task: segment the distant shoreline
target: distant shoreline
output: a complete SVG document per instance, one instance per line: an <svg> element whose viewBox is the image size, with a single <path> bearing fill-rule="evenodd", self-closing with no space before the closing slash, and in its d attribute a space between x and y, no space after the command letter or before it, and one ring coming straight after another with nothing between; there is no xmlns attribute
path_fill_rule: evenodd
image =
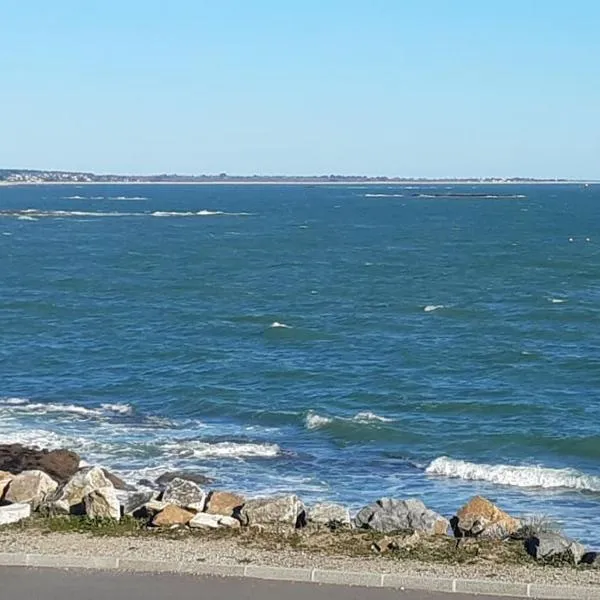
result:
<svg viewBox="0 0 600 600"><path fill-rule="evenodd" d="M136 186L168 185L175 186L257 186L261 185L302 186L391 186L399 187L406 186L423 186L436 185L459 186L472 185L491 186L522 185L600 185L600 181L572 180L561 181L539 180L517 181L485 181L471 180L467 181L431 180L418 180L362 181L299 181L277 180L269 181L261 180L255 181L249 180L235 181L227 181L212 180L208 181L37 181L33 182L25 181L0 181L0 187L33 186L115 186L119 185Z"/></svg>

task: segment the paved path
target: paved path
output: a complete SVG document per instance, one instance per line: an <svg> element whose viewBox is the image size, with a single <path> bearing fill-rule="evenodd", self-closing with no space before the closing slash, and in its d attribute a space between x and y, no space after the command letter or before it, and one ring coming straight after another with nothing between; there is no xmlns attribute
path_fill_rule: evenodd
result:
<svg viewBox="0 0 600 600"><path fill-rule="evenodd" d="M0 567L0 600L203 600L449 600L473 600L474 596L437 594L422 592L404 592L392 589L379 589L268 581L249 579L206 577L164 574L138 574L76 570L32 569L17 567ZM480 597L490 600L501 600L497 597Z"/></svg>

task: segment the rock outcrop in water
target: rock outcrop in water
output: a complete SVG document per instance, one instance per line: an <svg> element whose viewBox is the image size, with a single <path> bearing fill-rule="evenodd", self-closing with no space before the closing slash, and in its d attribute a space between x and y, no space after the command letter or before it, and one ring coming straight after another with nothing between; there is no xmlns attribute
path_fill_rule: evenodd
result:
<svg viewBox="0 0 600 600"><path fill-rule="evenodd" d="M16 475L24 471L35 470L41 470L50 476L59 484L67 481L79 470L80 458L78 454L64 449L49 451L26 447L20 444L0 445L0 471L7 471Z"/></svg>

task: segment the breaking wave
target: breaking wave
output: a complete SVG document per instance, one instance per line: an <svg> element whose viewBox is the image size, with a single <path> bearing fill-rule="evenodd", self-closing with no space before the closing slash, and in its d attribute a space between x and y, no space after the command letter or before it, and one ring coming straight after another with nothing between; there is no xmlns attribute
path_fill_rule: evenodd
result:
<svg viewBox="0 0 600 600"><path fill-rule="evenodd" d="M600 492L600 477L588 475L572 469L557 469L538 466L517 466L500 464L496 465L474 463L443 456L432 461L426 468L427 474L477 481L485 481L502 485L525 488L562 489L569 489L583 491Z"/></svg>
<svg viewBox="0 0 600 600"><path fill-rule="evenodd" d="M97 418L111 415L129 415L133 414L133 406L126 404L102 404L99 408L88 407L72 404L33 402L25 398L12 397L0 399L0 415L4 412L8 412L32 415L40 415L56 413L68 415L73 415L88 418Z"/></svg>
<svg viewBox="0 0 600 600"><path fill-rule="evenodd" d="M0 210L0 217L11 217L24 220L33 220L39 218L67 218L90 217L98 218L103 217L109 217L113 218L120 217L194 217L217 216L252 216L252 213L230 213L222 211L201 210L193 212L189 211L167 211L141 212L124 212L112 211L108 212L98 211L45 210L37 209L22 209L20 210Z"/></svg>
<svg viewBox="0 0 600 600"><path fill-rule="evenodd" d="M193 441L181 441L169 442L161 444L161 448L164 452L184 457L207 458L254 458L259 457L272 458L278 456L281 452L279 445L264 443L227 442L207 443L209 442Z"/></svg>
<svg viewBox="0 0 600 600"><path fill-rule="evenodd" d="M445 308L445 306L443 305L427 305L423 308L424 312L432 312L441 309Z"/></svg>
<svg viewBox="0 0 600 600"><path fill-rule="evenodd" d="M320 415L312 411L305 416L305 425L307 429L319 429L327 426L335 422L340 422L364 424L383 423L393 422L393 419L387 417L381 416L369 411L360 412L352 417L331 417Z"/></svg>

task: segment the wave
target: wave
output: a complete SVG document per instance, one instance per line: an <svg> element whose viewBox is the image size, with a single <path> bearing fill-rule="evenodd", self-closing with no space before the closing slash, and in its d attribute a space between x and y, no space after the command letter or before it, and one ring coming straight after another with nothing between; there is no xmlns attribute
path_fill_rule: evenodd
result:
<svg viewBox="0 0 600 600"><path fill-rule="evenodd" d="M372 194L365 194L364 197L379 198L404 197L404 194L385 194L381 193L377 194L370 193Z"/></svg>
<svg viewBox="0 0 600 600"><path fill-rule="evenodd" d="M275 321L270 326L270 328L277 328L292 329L292 327L286 324Z"/></svg>
<svg viewBox="0 0 600 600"><path fill-rule="evenodd" d="M551 297L547 299L549 300L548 301L553 304L561 304L567 302L567 300L565 299Z"/></svg>
<svg viewBox="0 0 600 600"><path fill-rule="evenodd" d="M13 412L26 413L32 415L41 415L55 413L69 414L84 417L98 418L112 414L125 415L129 415L133 414L133 406L126 404L103 404L97 408L86 407L72 404L31 402L28 398L6 398L0 399L0 411L4 410Z"/></svg>
<svg viewBox="0 0 600 600"><path fill-rule="evenodd" d="M228 442L220 442L212 443L197 441L181 441L167 442L160 445L161 449L165 452L185 457L192 456L196 458L257 458L259 457L272 458L277 456L282 453L280 447L276 444L262 443Z"/></svg>
<svg viewBox="0 0 600 600"><path fill-rule="evenodd" d="M527 196L523 194L500 194L478 193L457 193L445 192L443 193L429 193L431 194L417 193L413 194L414 197L423 198L461 198L484 199L525 199Z"/></svg>
<svg viewBox="0 0 600 600"><path fill-rule="evenodd" d="M335 422L340 422L364 424L383 423L393 422L394 420L388 417L381 416L369 411L360 412L352 417L331 417L320 415L317 413L310 411L305 418L305 425L307 429L318 429L329 425Z"/></svg>
<svg viewBox="0 0 600 600"><path fill-rule="evenodd" d="M474 463L443 456L437 458L430 463L425 470L428 474L468 480L485 481L497 484L525 488L562 489L569 489L583 491L600 492L600 477L588 475L571 469L564 469L546 468L539 466L517 466L501 464L495 465Z"/></svg>
<svg viewBox="0 0 600 600"><path fill-rule="evenodd" d="M221 211L200 210L195 212L187 211L155 211L151 213L147 212L124 212L112 211L108 212L98 211L46 210L36 209L24 209L20 210L0 210L0 217L16 217L17 219L32 220L39 218L64 218L93 217L97 218L104 217L146 217L150 216L157 217L192 217L215 216L252 216L252 213L229 213Z"/></svg>
<svg viewBox="0 0 600 600"><path fill-rule="evenodd" d="M432 312L441 309L445 308L445 306L443 305L427 305L423 308L424 312Z"/></svg>

